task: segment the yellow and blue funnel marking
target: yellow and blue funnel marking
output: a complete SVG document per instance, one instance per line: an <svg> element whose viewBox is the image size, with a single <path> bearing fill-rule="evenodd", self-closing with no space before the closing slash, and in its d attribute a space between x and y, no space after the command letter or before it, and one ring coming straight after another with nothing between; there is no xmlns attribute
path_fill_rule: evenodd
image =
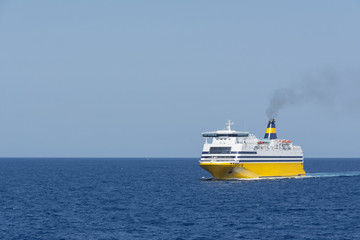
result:
<svg viewBox="0 0 360 240"><path fill-rule="evenodd" d="M277 139L275 123L275 120L274 119L270 119L268 123L266 132L264 138L265 139Z"/></svg>

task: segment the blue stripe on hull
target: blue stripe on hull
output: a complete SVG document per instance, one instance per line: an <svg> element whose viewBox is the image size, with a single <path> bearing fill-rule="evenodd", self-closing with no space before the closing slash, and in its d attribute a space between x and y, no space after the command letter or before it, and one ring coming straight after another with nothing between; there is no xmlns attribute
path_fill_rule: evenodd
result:
<svg viewBox="0 0 360 240"><path fill-rule="evenodd" d="M238 158L303 158L303 156L238 156Z"/></svg>
<svg viewBox="0 0 360 240"><path fill-rule="evenodd" d="M265 159L263 160L242 160L238 162L241 163L261 163L259 162L264 163L277 163L292 162L304 162L301 160L279 160L281 161L277 160L279 161L269 160L265 160Z"/></svg>
<svg viewBox="0 0 360 240"><path fill-rule="evenodd" d="M239 152L235 152L233 153L244 154L257 154L257 152L251 152L241 151Z"/></svg>

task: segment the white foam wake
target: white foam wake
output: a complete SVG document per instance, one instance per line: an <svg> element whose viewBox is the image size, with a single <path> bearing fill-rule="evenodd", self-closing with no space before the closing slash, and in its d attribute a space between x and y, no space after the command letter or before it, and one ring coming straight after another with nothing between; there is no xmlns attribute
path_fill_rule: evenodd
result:
<svg viewBox="0 0 360 240"><path fill-rule="evenodd" d="M306 173L305 178L312 178L329 177L347 177L356 176L360 176L360 171L349 171L347 172L329 172L311 173Z"/></svg>

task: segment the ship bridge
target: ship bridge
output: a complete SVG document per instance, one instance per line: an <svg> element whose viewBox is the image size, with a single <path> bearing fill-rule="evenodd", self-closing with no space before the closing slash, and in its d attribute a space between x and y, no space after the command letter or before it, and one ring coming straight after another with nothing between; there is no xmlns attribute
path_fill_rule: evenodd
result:
<svg viewBox="0 0 360 240"><path fill-rule="evenodd" d="M254 149L257 139L253 135L248 132L242 131L235 131L230 128L234 124L230 121L227 121L225 129L211 132L205 132L201 134L205 139L205 143L203 149L201 159L202 162L234 162L238 161L237 157L241 155L253 155L257 153Z"/></svg>
<svg viewBox="0 0 360 240"><path fill-rule="evenodd" d="M206 138L222 138L239 137L247 137L249 136L249 132L247 132L235 131L231 130L231 126L234 124L229 120L226 124L226 129L224 130L220 130L212 132L206 132L202 133L202 136Z"/></svg>

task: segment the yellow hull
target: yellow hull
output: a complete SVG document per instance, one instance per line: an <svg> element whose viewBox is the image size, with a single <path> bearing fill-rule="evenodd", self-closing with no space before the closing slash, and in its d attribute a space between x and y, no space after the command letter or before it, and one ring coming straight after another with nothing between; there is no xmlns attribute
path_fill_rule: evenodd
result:
<svg viewBox="0 0 360 240"><path fill-rule="evenodd" d="M246 178L250 178L273 177L291 177L304 176L305 174L302 163L235 163L210 163L200 163L200 166L207 171L216 179L223 179Z"/></svg>

